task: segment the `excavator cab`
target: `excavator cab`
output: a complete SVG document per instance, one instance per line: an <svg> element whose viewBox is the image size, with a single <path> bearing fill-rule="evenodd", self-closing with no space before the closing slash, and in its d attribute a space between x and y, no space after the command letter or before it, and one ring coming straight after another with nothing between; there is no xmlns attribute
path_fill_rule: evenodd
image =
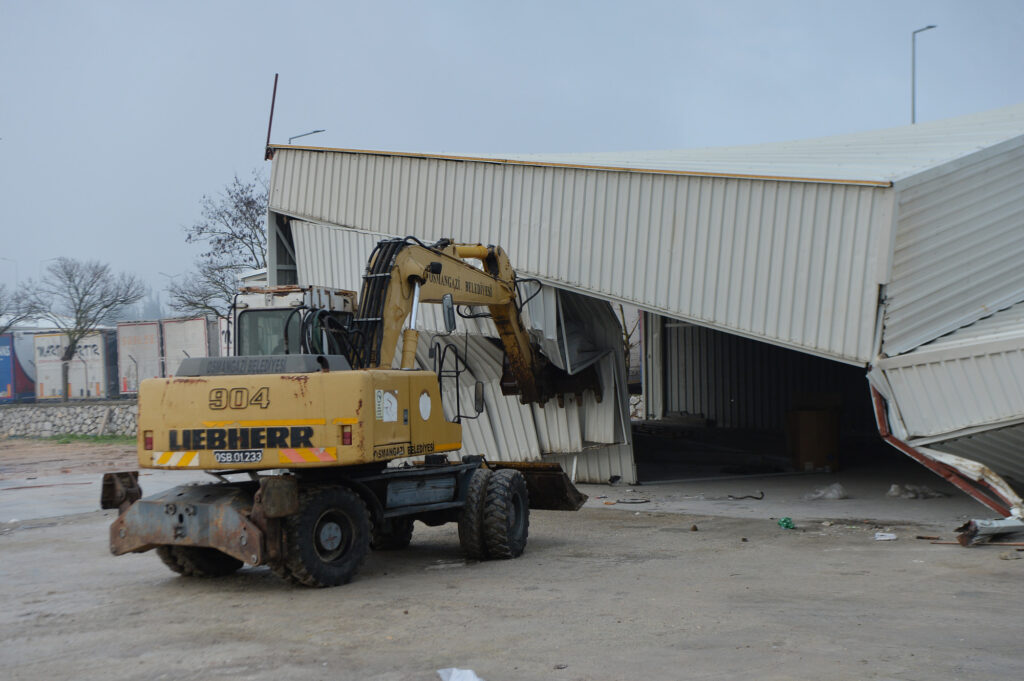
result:
<svg viewBox="0 0 1024 681"><path fill-rule="evenodd" d="M233 354L237 356L258 356L300 354L331 355L346 355L351 342L349 337L355 299L354 292L322 287L283 286L270 288L244 288L234 299L231 310L234 332Z"/></svg>

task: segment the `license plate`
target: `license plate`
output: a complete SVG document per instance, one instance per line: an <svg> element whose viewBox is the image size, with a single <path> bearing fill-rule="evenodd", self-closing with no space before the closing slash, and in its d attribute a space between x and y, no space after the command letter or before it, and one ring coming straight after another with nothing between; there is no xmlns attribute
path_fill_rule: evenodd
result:
<svg viewBox="0 0 1024 681"><path fill-rule="evenodd" d="M257 463L261 462L263 455L263 450L218 450L214 452L215 462L222 464L238 464Z"/></svg>

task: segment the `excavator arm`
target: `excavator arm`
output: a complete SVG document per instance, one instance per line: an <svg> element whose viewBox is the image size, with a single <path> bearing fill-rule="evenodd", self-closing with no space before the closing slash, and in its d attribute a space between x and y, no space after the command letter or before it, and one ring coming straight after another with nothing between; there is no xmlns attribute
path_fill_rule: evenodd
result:
<svg viewBox="0 0 1024 681"><path fill-rule="evenodd" d="M391 368L399 337L403 337L402 368L413 368L417 337L415 322L419 303L441 303L447 294L455 305L486 307L498 331L515 387L502 386L510 394L519 394L521 403L544 403L556 395L592 389L600 396L600 386L593 369L572 377L550 363L533 344L523 322L516 298L515 272L504 250L499 247L476 244L458 244L446 239L430 246L409 239L380 241L369 260L359 301L360 316L353 323L359 355L353 365L366 368ZM402 331L406 319L410 319L409 328ZM474 266L469 260L480 261L481 267Z"/></svg>

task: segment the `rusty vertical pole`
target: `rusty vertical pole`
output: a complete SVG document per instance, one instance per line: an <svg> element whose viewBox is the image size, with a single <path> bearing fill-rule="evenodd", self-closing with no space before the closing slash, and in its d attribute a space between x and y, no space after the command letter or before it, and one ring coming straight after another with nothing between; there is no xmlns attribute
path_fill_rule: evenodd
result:
<svg viewBox="0 0 1024 681"><path fill-rule="evenodd" d="M265 160L270 160L272 156L270 149L270 141L273 118L274 111L276 100L276 92L279 74L275 74L271 105L265 149Z"/></svg>

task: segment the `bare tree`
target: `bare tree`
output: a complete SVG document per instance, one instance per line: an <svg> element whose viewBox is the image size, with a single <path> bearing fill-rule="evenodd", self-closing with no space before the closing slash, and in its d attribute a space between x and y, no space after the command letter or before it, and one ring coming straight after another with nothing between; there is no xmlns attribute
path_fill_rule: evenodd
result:
<svg viewBox="0 0 1024 681"><path fill-rule="evenodd" d="M267 239L265 226L268 198L268 187L265 178L254 169L252 182L243 182L237 176L216 196L204 195L201 200L201 219L185 230L187 243L204 243L209 248L197 258L192 272L186 273L181 281L173 281L168 288L171 309L184 314L215 314L220 317L226 317L233 294L237 288L238 277L248 271L265 268Z"/></svg>
<svg viewBox="0 0 1024 681"><path fill-rule="evenodd" d="M213 262L200 258L193 272L186 273L184 281L173 281L168 288L169 308L182 314L211 314L225 319L233 297L238 288L238 277L249 268L229 264Z"/></svg>
<svg viewBox="0 0 1024 681"><path fill-rule="evenodd" d="M81 261L60 257L47 267L47 277L37 284L28 283L30 293L27 303L33 317L49 321L67 337L68 343L62 354L62 392L64 401L68 400L68 378L69 362L74 357L80 342L104 324L112 322L123 307L134 304L145 295L146 287L138 277L129 273L114 274L107 264L96 261Z"/></svg>
<svg viewBox="0 0 1024 681"><path fill-rule="evenodd" d="M637 347L640 343L639 337L636 338L640 320L639 314L630 326L628 322L626 313L622 304L619 304L619 316L622 328L625 365L627 376L630 374L631 366L631 354L633 349Z"/></svg>
<svg viewBox="0 0 1024 681"><path fill-rule="evenodd" d="M33 318L32 310L29 304L28 295L23 287L13 291L9 290L5 285L0 284L0 336L11 328L22 322Z"/></svg>

